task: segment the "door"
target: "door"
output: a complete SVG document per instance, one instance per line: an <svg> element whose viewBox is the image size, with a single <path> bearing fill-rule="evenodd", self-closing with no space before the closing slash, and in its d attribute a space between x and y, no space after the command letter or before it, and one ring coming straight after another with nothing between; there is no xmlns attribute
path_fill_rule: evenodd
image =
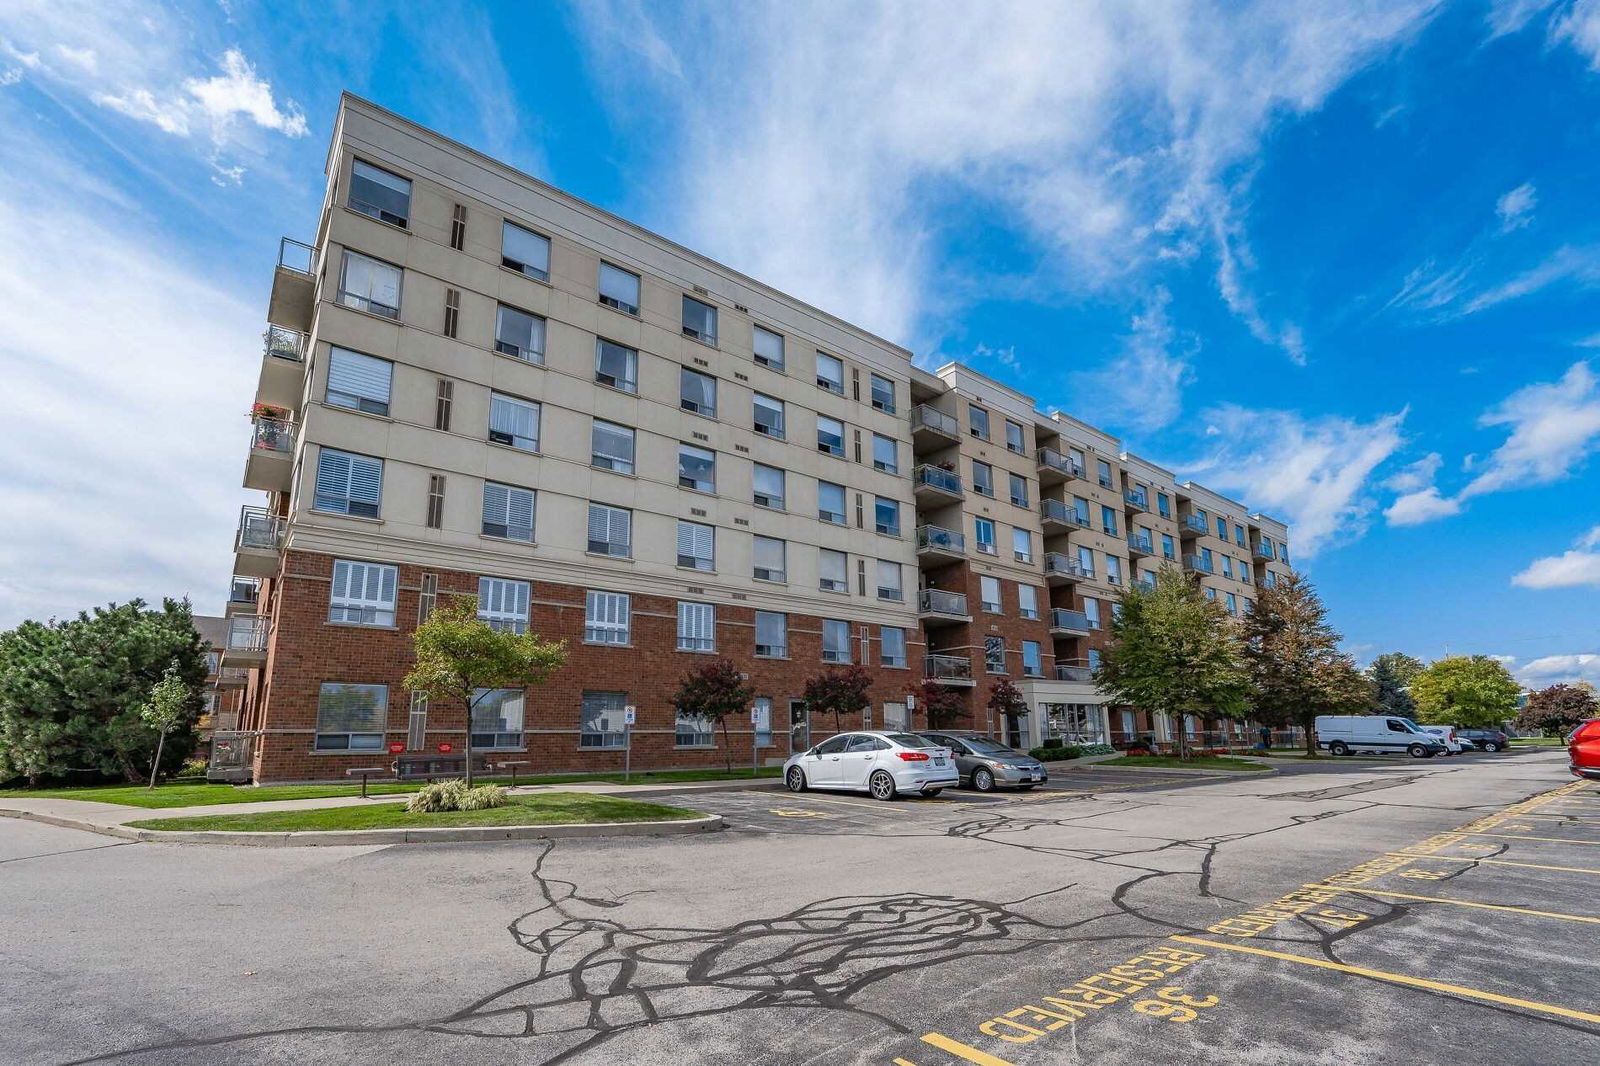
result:
<svg viewBox="0 0 1600 1066"><path fill-rule="evenodd" d="M851 739L851 734L842 734L831 738L816 747L814 752L804 757L803 762L808 783L816 787L839 787L843 777L842 761L845 748Z"/></svg>
<svg viewBox="0 0 1600 1066"><path fill-rule="evenodd" d="M876 768L880 751L888 750L889 746L887 742L869 735L856 735L851 737L839 761L840 772L839 784L846 788L866 790L871 772Z"/></svg>
<svg viewBox="0 0 1600 1066"><path fill-rule="evenodd" d="M805 703L799 700L791 700L789 706L789 721L790 755L803 752L810 748L810 733L808 712Z"/></svg>

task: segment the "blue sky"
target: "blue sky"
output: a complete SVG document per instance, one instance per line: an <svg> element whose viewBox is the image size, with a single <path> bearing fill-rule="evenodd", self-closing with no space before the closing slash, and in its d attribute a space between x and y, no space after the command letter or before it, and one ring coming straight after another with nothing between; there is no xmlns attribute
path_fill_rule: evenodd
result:
<svg viewBox="0 0 1600 1066"><path fill-rule="evenodd" d="M130 597L189 593L200 610L217 610L226 585L247 422L277 238L309 238L323 190L321 169L338 91L348 88L910 347L925 365L958 359L1123 436L1130 449L1293 522L1297 560L1318 583L1358 658L1389 650L1499 654L1530 684L1600 673L1600 212L1600 0L1435 3L1286 0L1249 4L659 3L427 5L58 2L0 4L0 474L0 625Z"/></svg>

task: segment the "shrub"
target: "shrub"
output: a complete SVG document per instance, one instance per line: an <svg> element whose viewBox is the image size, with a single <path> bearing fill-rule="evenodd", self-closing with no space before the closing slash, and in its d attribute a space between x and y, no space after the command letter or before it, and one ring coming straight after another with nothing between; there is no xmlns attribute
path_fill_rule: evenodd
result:
<svg viewBox="0 0 1600 1066"><path fill-rule="evenodd" d="M200 757L192 757L184 761L174 777L204 777L208 769L208 760Z"/></svg>
<svg viewBox="0 0 1600 1066"><path fill-rule="evenodd" d="M1076 758L1083 754L1083 749L1074 745L1050 745L1031 749L1028 754L1041 761L1062 761Z"/></svg>
<svg viewBox="0 0 1600 1066"><path fill-rule="evenodd" d="M457 809L464 811L480 810L503 806L507 801L507 790L500 786L491 784L475 787L465 793L458 802Z"/></svg>
<svg viewBox="0 0 1600 1066"><path fill-rule="evenodd" d="M487 785L469 789L465 782L459 778L446 781L430 783L424 786L408 800L406 811L414 813L432 813L457 810L468 811L503 806L507 798L506 789L495 785Z"/></svg>
<svg viewBox="0 0 1600 1066"><path fill-rule="evenodd" d="M1079 750L1080 755L1088 756L1091 755L1103 755L1114 754L1116 749L1112 745L1104 743L1082 745Z"/></svg>

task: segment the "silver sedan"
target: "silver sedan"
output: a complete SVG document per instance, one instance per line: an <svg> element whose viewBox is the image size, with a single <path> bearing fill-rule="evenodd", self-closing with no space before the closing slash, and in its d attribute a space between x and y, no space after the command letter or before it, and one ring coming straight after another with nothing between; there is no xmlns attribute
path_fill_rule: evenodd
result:
<svg viewBox="0 0 1600 1066"><path fill-rule="evenodd" d="M813 788L866 791L879 800L891 800L901 793L935 797L944 788L957 786L958 775L950 749L910 732L864 731L836 735L804 752L791 756L784 765L784 781L791 791L798 792Z"/></svg>

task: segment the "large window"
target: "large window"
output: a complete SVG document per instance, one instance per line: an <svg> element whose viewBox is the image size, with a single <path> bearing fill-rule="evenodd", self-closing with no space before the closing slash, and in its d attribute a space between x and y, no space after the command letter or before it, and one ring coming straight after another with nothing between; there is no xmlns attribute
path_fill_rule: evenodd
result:
<svg viewBox="0 0 1600 1066"><path fill-rule="evenodd" d="M844 370L842 360L831 355L818 351L816 355L816 381L819 386L838 394L843 394Z"/></svg>
<svg viewBox="0 0 1600 1066"><path fill-rule="evenodd" d="M587 550L592 553L621 558L631 558L631 510L592 502L589 506Z"/></svg>
<svg viewBox="0 0 1600 1066"><path fill-rule="evenodd" d="M1000 613L1002 609L1000 578L985 575L980 577L980 600L982 610L988 613Z"/></svg>
<svg viewBox="0 0 1600 1066"><path fill-rule="evenodd" d="M486 577L479 577L478 596L478 617L486 622L493 629L521 634L527 631L530 614L531 584L526 581Z"/></svg>
<svg viewBox="0 0 1600 1066"><path fill-rule="evenodd" d="M537 451L539 446L540 405L503 394L494 391L491 395L488 441L530 451Z"/></svg>
<svg viewBox="0 0 1600 1066"><path fill-rule="evenodd" d="M1024 640L1021 644L1022 670L1023 675L1027 677L1042 677L1042 665L1041 646L1039 642Z"/></svg>
<svg viewBox="0 0 1600 1066"><path fill-rule="evenodd" d="M897 500L879 496L874 498L874 519L876 532L888 535L897 536L901 535L900 508Z"/></svg>
<svg viewBox="0 0 1600 1066"><path fill-rule="evenodd" d="M602 644L625 645L630 642L630 598L627 594L590 590L586 594L585 642Z"/></svg>
<svg viewBox="0 0 1600 1066"><path fill-rule="evenodd" d="M973 475L973 491L992 498L995 494L993 469L990 464L974 461L972 465Z"/></svg>
<svg viewBox="0 0 1600 1066"><path fill-rule="evenodd" d="M717 342L717 308L685 295L682 302L682 334L714 346Z"/></svg>
<svg viewBox="0 0 1600 1066"><path fill-rule="evenodd" d="M873 433L873 464L875 469L893 474L898 472L898 463L897 444L894 439L875 433Z"/></svg>
<svg viewBox="0 0 1600 1066"><path fill-rule="evenodd" d="M325 400L328 404L379 415L388 415L389 411L393 366L392 362L337 347L331 347Z"/></svg>
<svg viewBox="0 0 1600 1066"><path fill-rule="evenodd" d="M894 413L896 409L895 387L892 381L876 374L872 374L870 379L871 397L871 405L876 409L890 413Z"/></svg>
<svg viewBox="0 0 1600 1066"><path fill-rule="evenodd" d="M548 281L550 265L550 242L548 238L506 220L503 226L502 249L502 265L537 280Z"/></svg>
<svg viewBox="0 0 1600 1066"><path fill-rule="evenodd" d="M482 534L489 536L530 543L534 540L535 495L533 490L485 481L483 495Z"/></svg>
<svg viewBox="0 0 1600 1066"><path fill-rule="evenodd" d="M471 746L476 749L521 750L524 740L525 689L475 689L471 718Z"/></svg>
<svg viewBox="0 0 1600 1066"><path fill-rule="evenodd" d="M829 549L819 549L819 587L823 590L837 592L848 592L848 557L845 552Z"/></svg>
<svg viewBox="0 0 1600 1066"><path fill-rule="evenodd" d="M1004 637L992 635L984 637L985 668L988 673L997 674L1003 674L1007 672L1005 657Z"/></svg>
<svg viewBox="0 0 1600 1066"><path fill-rule="evenodd" d="M877 581L876 585L877 597L882 600L899 601L904 597L902 568L900 563L887 560L877 560Z"/></svg>
<svg viewBox="0 0 1600 1066"><path fill-rule="evenodd" d="M341 560L335 560L333 571L328 620L332 622L392 627L395 623L397 568L389 565Z"/></svg>
<svg viewBox="0 0 1600 1066"><path fill-rule="evenodd" d="M817 447L819 451L838 457L844 457L844 426L839 420L819 415L817 419Z"/></svg>
<svg viewBox="0 0 1600 1066"><path fill-rule="evenodd" d="M907 667L907 643L905 629L898 627L882 626L880 630L880 656L883 667L903 668Z"/></svg>
<svg viewBox="0 0 1600 1066"><path fill-rule="evenodd" d="M709 748L715 746L713 721L700 714L688 714L680 709L676 711L675 726L675 747L694 747Z"/></svg>
<svg viewBox="0 0 1600 1066"><path fill-rule="evenodd" d="M760 657L781 658L787 657L787 616L783 613L758 611L755 616L756 627L755 654Z"/></svg>
<svg viewBox="0 0 1600 1066"><path fill-rule="evenodd" d="M677 649L687 651L710 652L715 650L715 609L713 604L679 601L678 608Z"/></svg>
<svg viewBox="0 0 1600 1066"><path fill-rule="evenodd" d="M709 417L716 417L716 377L683 367L680 374L680 405L683 410Z"/></svg>
<svg viewBox="0 0 1600 1066"><path fill-rule="evenodd" d="M754 360L758 363L782 371L785 367L784 350L784 336L757 325L753 327L753 342Z"/></svg>
<svg viewBox="0 0 1600 1066"><path fill-rule="evenodd" d="M841 620L825 619L822 622L822 661L827 663L846 664L851 663L849 622Z"/></svg>
<svg viewBox="0 0 1600 1066"><path fill-rule="evenodd" d="M783 439L785 435L785 411L783 401L755 392L753 402L753 427L755 432L778 439Z"/></svg>
<svg viewBox="0 0 1600 1066"><path fill-rule="evenodd" d="M596 354L596 382L627 392L637 392L637 350L603 339L598 339Z"/></svg>
<svg viewBox="0 0 1600 1066"><path fill-rule="evenodd" d="M399 319L402 282L402 269L347 249L344 253L337 300L342 305L393 319Z"/></svg>
<svg viewBox="0 0 1600 1066"><path fill-rule="evenodd" d="M351 209L400 227L408 226L411 191L410 180L356 159L352 167L348 204Z"/></svg>
<svg viewBox="0 0 1600 1066"><path fill-rule="evenodd" d="M1036 586L1018 583L1017 589L1019 606L1019 616L1025 619L1036 619L1040 618Z"/></svg>
<svg viewBox="0 0 1600 1066"><path fill-rule="evenodd" d="M602 261L599 267L599 302L632 315L638 315L640 308L640 279L638 275Z"/></svg>
<svg viewBox="0 0 1600 1066"><path fill-rule="evenodd" d="M785 472L781 469L757 463L753 467L753 502L759 506L780 510L785 508L786 483Z"/></svg>
<svg viewBox="0 0 1600 1066"><path fill-rule="evenodd" d="M677 529L677 566L712 572L714 568L714 527L710 525L680 520Z"/></svg>
<svg viewBox="0 0 1600 1066"><path fill-rule="evenodd" d="M546 319L500 303L497 308L496 327L496 351L528 362L543 363L546 338Z"/></svg>
<svg viewBox="0 0 1600 1066"><path fill-rule="evenodd" d="M825 481L818 481L818 517L823 521L841 525L846 524L846 491L843 485Z"/></svg>
<svg viewBox="0 0 1600 1066"><path fill-rule="evenodd" d="M626 692L586 692L582 695L580 729L580 748L622 748L626 742L624 730L625 726Z"/></svg>
<svg viewBox="0 0 1600 1066"><path fill-rule="evenodd" d="M364 517L378 518L381 493L383 460L324 448L319 451L313 499L314 510Z"/></svg>
<svg viewBox="0 0 1600 1066"><path fill-rule="evenodd" d="M756 535L754 539L753 552L753 575L756 579L779 582L786 581L786 542L780 539Z"/></svg>
<svg viewBox="0 0 1600 1066"><path fill-rule="evenodd" d="M594 419L591 434L591 465L629 475L634 472L635 449L635 431L631 428Z"/></svg>
<svg viewBox="0 0 1600 1066"><path fill-rule="evenodd" d="M708 493L715 493L715 452L701 447L680 443L678 454L678 478L680 487Z"/></svg>
<svg viewBox="0 0 1600 1066"><path fill-rule="evenodd" d="M314 746L318 751L382 751L387 722L387 685L377 684L325 683L319 687L317 730Z"/></svg>
<svg viewBox="0 0 1600 1066"><path fill-rule="evenodd" d="M969 405L969 427L971 435L987 441L990 437L990 428L989 413L984 409L975 405Z"/></svg>

